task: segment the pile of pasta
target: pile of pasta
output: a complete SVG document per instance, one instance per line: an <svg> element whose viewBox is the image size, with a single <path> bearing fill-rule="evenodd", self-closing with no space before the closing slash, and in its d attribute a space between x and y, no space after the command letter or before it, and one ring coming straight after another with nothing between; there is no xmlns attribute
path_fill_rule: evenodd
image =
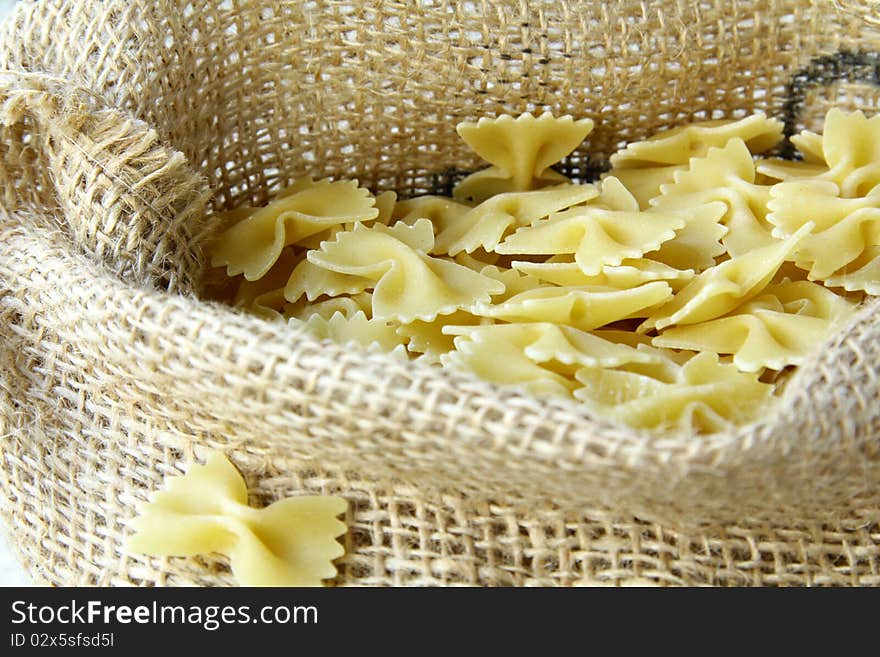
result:
<svg viewBox="0 0 880 657"><path fill-rule="evenodd" d="M880 118L833 109L826 116L823 134L806 131L791 138L802 160L761 157L783 140L782 123L758 113L739 120L703 122L668 130L624 148L611 157L611 169L594 184L577 184L550 168L577 148L594 127L591 120L528 114L460 123L458 135L491 166L463 178L450 197L430 195L400 200L391 191L373 195L354 181L300 179L264 207L235 209L225 216L229 226L212 245L212 266L224 269L232 304L267 318L305 325L318 336L474 374L496 384L523 386L535 394L574 397L597 414L634 427L666 431L715 432L755 420L781 391L786 373L804 361L870 295L880 294Z"/></svg>

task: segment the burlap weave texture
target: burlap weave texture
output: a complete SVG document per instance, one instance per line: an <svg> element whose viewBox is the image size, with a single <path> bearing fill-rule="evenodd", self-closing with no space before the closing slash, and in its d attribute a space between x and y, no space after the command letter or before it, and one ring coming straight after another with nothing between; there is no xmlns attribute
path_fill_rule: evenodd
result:
<svg viewBox="0 0 880 657"><path fill-rule="evenodd" d="M392 188L403 196L448 190L453 181L479 164L455 135L455 123L497 113L544 109L594 119L599 126L564 168L573 178L588 179L619 144L694 119L740 116L757 109L785 119L790 130L816 126L830 103L876 111L880 36L873 13L846 3L776 2L189 2L58 0L22 4L0 34L0 413L2 514L32 575L54 584L230 583L224 563L211 559L147 559L125 555L120 546L135 504L208 447L223 449L243 471L259 504L296 493L339 493L351 501L347 550L336 584L880 584L880 328L873 303L839 331L791 381L781 401L760 422L729 434L667 437L609 426L574 402L540 400L445 371L353 351L199 298L205 243L215 231L212 211L264 200L299 175L354 177L375 191Z"/></svg>

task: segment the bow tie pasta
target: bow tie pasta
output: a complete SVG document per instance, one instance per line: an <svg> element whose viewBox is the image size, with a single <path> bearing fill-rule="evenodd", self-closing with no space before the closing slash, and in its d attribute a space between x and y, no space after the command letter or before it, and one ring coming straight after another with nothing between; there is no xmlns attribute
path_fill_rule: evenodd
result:
<svg viewBox="0 0 880 657"><path fill-rule="evenodd" d="M128 551L154 556L192 556L218 552L229 557L233 574L241 586L321 586L322 580L334 577L337 571L332 562L343 555L345 548L335 539L346 532L346 525L336 518L348 508L343 498L328 496L287 497L259 510L248 506L248 492L242 476L222 453L212 452L204 465L193 465L185 475L168 479L163 490L155 494L131 523L135 532L127 541Z"/></svg>
<svg viewBox="0 0 880 657"><path fill-rule="evenodd" d="M650 201L651 206L666 211L676 208L688 208L711 202L721 202L727 205L727 210L719 221L729 229L720 241L731 256L737 256L772 243L771 227L766 220L767 208L770 192L769 186L756 184L755 164L745 142L739 138L731 139L724 148L711 148L703 158L692 158L687 169L674 174L674 182L661 186L661 194Z"/></svg>
<svg viewBox="0 0 880 657"><path fill-rule="evenodd" d="M740 139L751 153L764 153L781 141L783 125L781 121L770 119L759 113L737 121L717 120L696 123L661 132L646 140L629 144L626 148L610 157L612 168L609 174L621 180L634 195L642 208L647 207L651 199L659 195L662 185L673 182L676 173L687 169L691 159L705 157L711 148L724 148L731 140Z"/></svg>
<svg viewBox="0 0 880 657"><path fill-rule="evenodd" d="M359 188L356 181L333 181L323 180L316 183L306 179L263 208L258 208L235 224L219 237L213 249L212 266L226 266L229 275L244 273L246 280L255 280L265 275L279 257L284 247L339 224L377 219L378 211L374 206L375 200L365 189Z"/></svg>
<svg viewBox="0 0 880 657"><path fill-rule="evenodd" d="M227 230L216 240L211 262L233 278L227 299L239 308L356 349L381 350L401 358L474 375L495 384L518 386L534 394L566 397L615 422L661 431L713 432L760 419L793 368L801 366L856 310L867 294L880 294L880 191L878 119L832 109L823 134L806 131L791 138L804 160L755 159L782 140L782 122L761 115L682 126L630 145L611 157L612 169L597 182L573 182L549 168L577 148L592 128L592 121L526 114L460 124L458 133L491 166L462 179L451 198L434 194L399 200L391 191L373 197L354 183L301 179L263 208L236 209L226 215Z"/></svg>
<svg viewBox="0 0 880 657"><path fill-rule="evenodd" d="M452 192L456 200L478 203L496 194L532 190L569 181L566 177L549 168L572 152L593 129L593 121L588 119L575 120L569 116L557 118L546 112L537 118L527 112L515 119L505 114L495 119L482 118L476 123L465 122L458 125L457 132L474 151L493 166L473 174L461 181Z"/></svg>
<svg viewBox="0 0 880 657"><path fill-rule="evenodd" d="M827 181L836 184L843 198L856 198L866 194L880 183L880 115L868 118L860 111L848 113L833 107L826 115L824 133L820 136L807 130L791 140L804 155L804 162L790 162L770 159L759 163L759 171L778 180L806 179Z"/></svg>

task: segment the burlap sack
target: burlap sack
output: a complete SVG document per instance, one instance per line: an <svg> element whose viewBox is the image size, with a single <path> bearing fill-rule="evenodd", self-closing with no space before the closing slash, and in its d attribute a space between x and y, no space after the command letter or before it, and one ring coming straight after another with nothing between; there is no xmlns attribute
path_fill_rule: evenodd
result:
<svg viewBox="0 0 880 657"><path fill-rule="evenodd" d="M233 581L222 559L150 559L124 555L121 544L136 503L210 447L225 450L247 477L257 505L304 492L338 493L350 500L346 549L336 584L402 585L705 584L880 584L880 322L873 302L800 368L782 399L760 422L733 433L706 437L666 437L609 426L574 402L541 400L448 372L347 349L199 298L213 211L264 200L300 175L355 177L374 190L395 189L403 196L440 191L480 164L454 133L458 120L543 109L595 119L599 125L565 172L589 180L619 144L689 120L742 115L757 109L785 119L789 132L817 125L831 103L875 111L880 64L876 4L783 1L687 2L309 2L54 0L22 4L0 35L0 186L0 411L2 515L25 565L37 580L57 584L225 584Z"/></svg>

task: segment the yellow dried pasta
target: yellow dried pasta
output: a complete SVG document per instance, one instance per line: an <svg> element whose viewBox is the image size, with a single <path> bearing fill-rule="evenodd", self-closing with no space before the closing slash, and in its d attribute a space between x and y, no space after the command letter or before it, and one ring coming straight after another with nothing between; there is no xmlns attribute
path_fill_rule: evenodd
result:
<svg viewBox="0 0 880 657"><path fill-rule="evenodd" d="M497 247L507 235L517 228L528 225L557 211L577 205L597 196L598 192L593 185L569 185L565 184L533 192L502 193L482 202L468 212L448 218L437 235L434 251L454 256L464 252L469 254L479 249L497 252Z"/></svg>
<svg viewBox="0 0 880 657"><path fill-rule="evenodd" d="M676 324L694 324L721 316L760 293L772 279L781 265L794 251L798 244L811 229L811 224L807 224L789 238L726 261L700 274L671 300L645 321L639 330L660 329Z"/></svg>
<svg viewBox="0 0 880 657"><path fill-rule="evenodd" d="M842 198L837 184L824 180L811 179L783 182L773 186L769 203L768 221L774 226L774 235L781 237L791 234L809 222L815 226L809 235L803 239L796 261L799 267L808 270L810 280L822 280L832 276L863 256L866 250L880 245L880 186L865 196L856 198Z"/></svg>
<svg viewBox="0 0 880 657"><path fill-rule="evenodd" d="M569 181L566 177L549 168L570 153L583 141L593 128L593 122L588 119L574 120L571 116L557 117L545 112L537 118L527 112L515 119L507 114L494 119L482 118L476 123L459 123L457 133L472 149L492 166L469 176L460 182L453 191L455 200L479 203L497 194L532 190Z"/></svg>
<svg viewBox="0 0 880 657"><path fill-rule="evenodd" d="M597 275L587 276L573 258L566 255L554 255L544 262L539 263L523 261L512 261L511 266L516 270L545 282L561 286L603 286L624 289L634 288L644 283L654 281L667 281L675 291L694 277L693 269L679 270L659 262L643 258L624 259L617 266L605 265Z"/></svg>
<svg viewBox="0 0 880 657"><path fill-rule="evenodd" d="M732 139L741 139L752 153L761 153L773 147L782 140L783 122L768 118L762 113L756 113L739 120L712 120L694 123L660 132L646 140L632 143L610 158L612 166L619 169L642 168L660 165L674 165L687 164L692 157L703 157L710 148L724 147Z"/></svg>
<svg viewBox="0 0 880 657"><path fill-rule="evenodd" d="M382 319L368 318L363 310L358 310L349 316L341 311L336 311L328 318L323 317L320 313L314 313L304 320L292 318L288 321L295 326L302 322L320 339L330 339L343 344L353 343L368 348L374 346L389 352L398 352L403 355L405 341L397 331L399 325L395 322Z"/></svg>
<svg viewBox="0 0 880 657"><path fill-rule="evenodd" d="M373 282L373 318L392 319L404 323L419 319L429 321L440 315L450 314L456 310L489 301L492 294L499 294L504 291L504 285L498 281L453 262L426 255L434 245L433 229L429 220L421 219L411 226L399 223L391 227L377 225L370 228L360 224L351 231L339 234L334 242L324 242L321 249L310 251L307 257L313 264L338 273L369 279Z"/></svg>
<svg viewBox="0 0 880 657"><path fill-rule="evenodd" d="M711 213L720 214L724 208L708 206L695 210L680 213L612 211L594 207L584 206L553 215L548 219L521 229L509 237L495 249L497 253L510 255L573 254L575 262L587 276L597 276L605 265L618 266L625 259L642 257L646 253L658 249L661 244L675 237L676 230L683 228L686 222L682 215L687 214Z"/></svg>
<svg viewBox="0 0 880 657"><path fill-rule="evenodd" d="M689 168L674 175L674 182L661 186L661 195L651 199L651 206L668 211L678 208L689 208L712 202L724 202L727 206L727 210L719 221L728 228L721 241L727 252L734 257L773 243L772 226L766 222L767 208L771 187L764 185L755 184L756 176L755 165L750 152L741 138L731 139L723 148L710 148L704 157L691 159Z"/></svg>
<svg viewBox="0 0 880 657"><path fill-rule="evenodd" d="M346 510L347 502L338 496L306 496L285 498L259 510L248 506L248 492L243 478L222 452L211 452L204 465L193 465L185 475L167 479L163 490L154 494L130 525L136 531L126 542L127 551L154 556L173 556L182 557L218 553L228 556L233 574L241 586L321 586L322 580L334 577L337 571L332 561L344 555L343 546L335 539L346 532L346 525L336 518Z"/></svg>
<svg viewBox="0 0 880 657"><path fill-rule="evenodd" d="M432 195L400 200L388 191L373 198L355 184L300 179L265 208L234 210L211 258L232 276L244 275L230 300L244 309L272 318L283 317L319 337L470 373L491 382L579 400L601 415L639 428L667 431L718 432L755 419L777 390L778 372L800 365L858 306L841 292L880 294L880 159L880 121L832 109L823 134L805 131L791 139L805 158L800 162L754 158L782 140L782 123L762 115L682 126L628 146L611 157L612 169L595 184L576 184L549 168L576 148L593 127L591 121L540 115L504 116L458 126L461 135L491 166L468 176L454 189L454 198ZM302 202L310 192L318 199L308 212ZM318 188L338 194L334 200L313 191Z"/></svg>
<svg viewBox="0 0 880 657"><path fill-rule="evenodd" d="M625 319L647 316L651 310L666 302L672 295L672 288L666 282L656 281L629 289L595 286L573 286L569 287L553 286L540 287L516 295L499 304L481 304L474 307L473 312L478 315L513 322L524 322L535 321L562 324L588 331Z"/></svg>
<svg viewBox="0 0 880 657"><path fill-rule="evenodd" d="M788 366L800 365L835 328L854 311L854 304L819 285L805 281L786 281L767 287L762 294L720 318L696 324L670 328L653 339L653 345L660 347L733 355L733 362L739 370L756 373L764 368L780 370Z"/></svg>
<svg viewBox="0 0 880 657"><path fill-rule="evenodd" d="M757 375L741 372L733 365L721 363L715 354L701 353L694 356L681 366L669 361L663 371L674 373L672 381L665 381L643 373L619 369L583 368L576 373L576 378L583 386L576 389L573 394L601 415L638 428L673 429L702 432L722 431L733 425L749 421L761 407L770 400L773 386L759 381Z"/></svg>
<svg viewBox="0 0 880 657"><path fill-rule="evenodd" d="M336 225L375 219L378 215L374 199L367 190L359 188L356 181L334 181L324 180L316 182L306 179L287 193L283 194L263 208L256 209L219 236L213 247L211 264L215 267L226 266L229 276L243 273L246 280L254 280L265 275L280 255L284 247Z"/></svg>
<svg viewBox="0 0 880 657"><path fill-rule="evenodd" d="M782 138L783 123L758 113L739 120L716 120L700 122L663 131L646 140L629 144L626 148L611 156L612 169L608 175L614 176L621 180L635 197L642 208L648 207L650 200L660 194L661 186L673 182L676 172L685 171L692 158L703 158L711 148L724 148L732 139L741 139L751 153L761 153L775 146Z"/></svg>

